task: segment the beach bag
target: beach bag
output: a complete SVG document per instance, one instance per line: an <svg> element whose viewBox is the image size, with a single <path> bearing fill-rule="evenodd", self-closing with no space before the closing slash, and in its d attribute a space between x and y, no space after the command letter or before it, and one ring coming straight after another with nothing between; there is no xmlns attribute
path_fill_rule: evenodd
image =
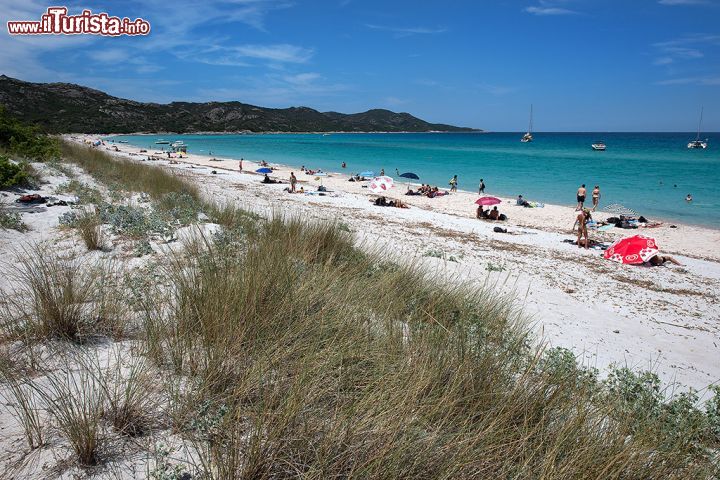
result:
<svg viewBox="0 0 720 480"><path fill-rule="evenodd" d="M620 222L620 219L617 217L609 217L606 221L608 222L606 223L616 224Z"/></svg>
<svg viewBox="0 0 720 480"><path fill-rule="evenodd" d="M496 233L507 233L507 230L497 226L492 230Z"/></svg>

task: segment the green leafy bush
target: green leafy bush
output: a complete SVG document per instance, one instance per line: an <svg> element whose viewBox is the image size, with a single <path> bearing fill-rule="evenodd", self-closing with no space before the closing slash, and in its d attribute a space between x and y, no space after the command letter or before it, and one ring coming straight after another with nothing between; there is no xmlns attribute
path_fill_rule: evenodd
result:
<svg viewBox="0 0 720 480"><path fill-rule="evenodd" d="M57 140L44 134L35 126L28 126L13 118L0 105L0 146L12 153L16 154L28 159L43 161L59 158L60 154L60 148Z"/></svg>
<svg viewBox="0 0 720 480"><path fill-rule="evenodd" d="M24 232L28 230L27 225L22 222L20 214L16 212L6 212L0 209L0 229L11 229L16 230L20 232Z"/></svg>
<svg viewBox="0 0 720 480"><path fill-rule="evenodd" d="M0 188L9 188L17 186L27 186L32 184L34 173L30 165L25 162L18 163L12 162L5 156L0 156Z"/></svg>

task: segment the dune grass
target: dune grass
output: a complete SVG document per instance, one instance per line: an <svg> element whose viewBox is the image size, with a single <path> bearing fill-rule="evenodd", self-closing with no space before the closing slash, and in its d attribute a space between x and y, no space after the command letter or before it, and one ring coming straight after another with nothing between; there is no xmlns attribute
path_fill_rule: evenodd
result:
<svg viewBox="0 0 720 480"><path fill-rule="evenodd" d="M642 398L649 391L641 380L624 379L614 385L638 387L633 395L618 395L591 372L578 368L574 359L546 353L534 344L521 317L508 300L469 285L438 285L416 268L396 265L356 250L349 235L332 224L319 225L295 219L272 218L238 244L206 239L188 247L184 258L174 258L166 273L171 288L150 292L145 311L147 353L155 363L192 380L183 388L173 385L175 427L193 440L203 473L211 478L333 477L400 478L704 478L718 471L710 447L718 445L706 418L692 426L678 424L666 430L640 416L641 408L621 408ZM666 422L688 417L666 410L660 415Z"/></svg>
<svg viewBox="0 0 720 480"><path fill-rule="evenodd" d="M77 165L100 182L109 186L118 186L123 189L134 192L143 192L149 194L152 198L160 199L163 195L171 193L178 194L186 194L195 199L200 200L199 192L196 187L185 181L182 177L164 169L127 160L122 160L111 156L100 150L61 140L60 145L63 159Z"/></svg>
<svg viewBox="0 0 720 480"><path fill-rule="evenodd" d="M123 298L116 286L117 275L112 266L102 262L87 261L66 252L57 252L45 244L36 244L20 250L12 263L4 261L4 267L12 283L11 289L1 292L6 300L2 305L2 325L5 335L10 338L59 338L80 342L93 335L104 334L120 338L127 328L127 317Z"/></svg>
<svg viewBox="0 0 720 480"><path fill-rule="evenodd" d="M194 445L197 473L204 478L556 478L711 478L719 474L720 406L717 399L702 411L691 394L668 402L654 377L618 369L604 382L592 371L578 367L571 353L559 350L544 351L532 336L512 301L477 285L439 282L414 265L397 264L356 247L350 233L331 222L322 224L291 218L260 219L229 206L201 205L225 228L213 236L199 238L163 259L159 279L140 290L134 306L139 309L144 354L163 374L167 408L174 431ZM130 191L144 191L158 199L170 193L185 194L202 203L199 192L181 178L156 167L111 159L102 152L63 144L64 154L101 181L119 184ZM77 308L79 289L58 274L60 289L39 272L51 269L32 256L23 281L44 331L77 333ZM92 394L79 396L74 406L62 405L52 412L74 445L82 464L97 462L97 428L102 391L93 381L74 376L55 384L57 392L84 389ZM143 419L144 374L137 374L134 386L103 397L116 399L111 420L117 431L128 434L137 429L126 418Z"/></svg>
<svg viewBox="0 0 720 480"><path fill-rule="evenodd" d="M91 251L98 250L102 250L104 245L104 240L100 218L95 211L85 211L82 215L78 216L76 224L79 234L87 249Z"/></svg>

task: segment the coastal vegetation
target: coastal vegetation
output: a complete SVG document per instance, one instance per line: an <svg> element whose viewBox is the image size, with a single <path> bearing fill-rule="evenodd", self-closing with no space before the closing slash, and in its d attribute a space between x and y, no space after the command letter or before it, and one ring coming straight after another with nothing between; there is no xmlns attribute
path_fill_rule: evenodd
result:
<svg viewBox="0 0 720 480"><path fill-rule="evenodd" d="M58 141L54 138L43 134L39 126L35 125L27 125L8 113L4 105L0 102L0 152L4 151L27 160L33 160L44 161L53 159L59 157Z"/></svg>
<svg viewBox="0 0 720 480"><path fill-rule="evenodd" d="M90 176L87 180L71 179L61 188L78 194L80 202L63 223L79 232L87 249L68 251L30 244L12 259L11 281L0 298L0 393L8 410L17 417L28 451L65 447L76 465L92 475L124 455L148 457L146 477L155 478L521 478L712 478L720 473L720 388L702 405L696 392L674 392L652 373L616 368L605 374L579 364L570 350L546 347L533 335L516 303L484 286L458 281L440 283L419 266L391 261L380 253L359 248L346 226L274 214L266 217L206 197L181 174L145 163L116 158L96 149L61 141L63 170ZM153 245L141 258L122 255L122 244ZM188 235L157 235L159 225ZM445 258L445 252L428 251L427 256ZM108 236L85 240L94 231ZM105 255L99 246L117 250Z"/></svg>

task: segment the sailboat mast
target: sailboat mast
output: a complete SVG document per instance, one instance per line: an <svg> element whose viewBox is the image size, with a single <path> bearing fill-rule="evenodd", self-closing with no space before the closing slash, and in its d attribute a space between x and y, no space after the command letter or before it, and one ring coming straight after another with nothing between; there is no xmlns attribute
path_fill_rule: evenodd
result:
<svg viewBox="0 0 720 480"><path fill-rule="evenodd" d="M529 128L528 132L531 133L532 133L533 121L533 106L531 103L530 115Z"/></svg>
<svg viewBox="0 0 720 480"><path fill-rule="evenodd" d="M702 120L703 116L704 106L702 106L701 109L701 113L699 122L698 127L696 140L698 140L700 139L700 135Z"/></svg>

